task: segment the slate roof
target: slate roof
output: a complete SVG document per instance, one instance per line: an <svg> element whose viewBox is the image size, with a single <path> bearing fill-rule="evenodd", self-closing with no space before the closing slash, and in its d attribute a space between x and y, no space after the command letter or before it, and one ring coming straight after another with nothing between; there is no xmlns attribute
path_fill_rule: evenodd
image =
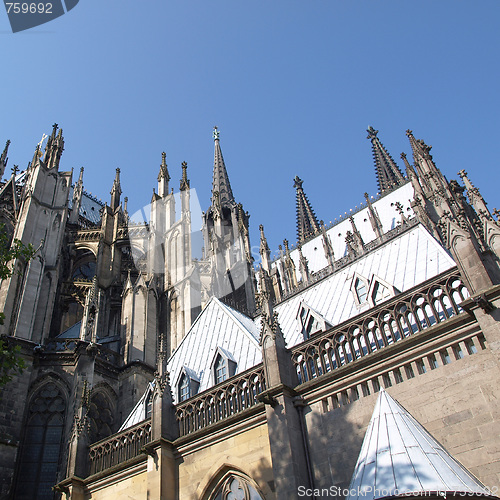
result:
<svg viewBox="0 0 500 500"><path fill-rule="evenodd" d="M490 494L483 485L457 461L396 401L382 389L379 395L372 417L367 429L349 489L351 494L345 500L374 500L385 497L416 495L433 492L445 497L447 492L461 492L483 496Z"/></svg>
<svg viewBox="0 0 500 500"><path fill-rule="evenodd" d="M79 215L83 217L91 222L95 224L99 223L101 218L100 210L105 204L87 192L83 191L81 205ZM72 208L73 192L73 185L70 189L69 196L68 207L71 211Z"/></svg>

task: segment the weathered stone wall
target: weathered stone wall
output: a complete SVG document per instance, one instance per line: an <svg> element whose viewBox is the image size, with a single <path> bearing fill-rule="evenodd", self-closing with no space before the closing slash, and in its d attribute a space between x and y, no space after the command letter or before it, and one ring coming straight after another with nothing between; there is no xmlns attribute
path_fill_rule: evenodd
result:
<svg viewBox="0 0 500 500"><path fill-rule="evenodd" d="M30 380L32 365L32 358L23 356L26 366L26 368L21 375L14 376L12 381L8 382L8 391L3 388L0 391L0 498L6 498L10 488L15 469L16 458L22 437L22 427L25 407Z"/></svg>
<svg viewBox="0 0 500 500"><path fill-rule="evenodd" d="M437 367L431 368L432 359L424 356L407 364L411 367L414 377L409 377L404 365L399 371L401 378L396 378L392 370L385 376L377 377L379 384L437 439L451 454L490 488L498 488L500 484L500 371L496 355L485 344L481 347L478 337L474 337L474 347L478 352L468 352L466 342L455 343L461 352L448 347L449 363L445 365L439 353L436 357ZM352 387L348 389L336 388L330 396L323 394L322 399L311 404L306 416L310 453L317 487L327 488L331 486L348 487L361 446L367 426L375 406L377 391L371 378L365 385L371 393L366 396L360 383L353 393ZM420 374L417 363L422 359L426 372ZM456 359L455 354L464 358Z"/></svg>
<svg viewBox="0 0 500 500"><path fill-rule="evenodd" d="M245 422L234 426L230 433L226 429L222 435L211 434L209 438L189 443L179 447L179 498L200 498L205 491L212 486L212 482L226 470L237 470L249 476L256 484L266 499L275 499L270 449L267 424L261 416L259 422Z"/></svg>
<svg viewBox="0 0 500 500"><path fill-rule="evenodd" d="M134 500L149 499L147 484L147 473L144 466L140 468L132 470L125 470L118 474L107 479L95 483L90 486L90 491L86 494L86 499L99 500L134 499Z"/></svg>

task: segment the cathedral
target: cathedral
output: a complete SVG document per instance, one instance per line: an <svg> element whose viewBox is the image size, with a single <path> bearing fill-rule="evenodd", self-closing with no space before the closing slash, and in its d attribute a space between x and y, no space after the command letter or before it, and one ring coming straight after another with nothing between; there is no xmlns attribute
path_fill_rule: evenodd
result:
<svg viewBox="0 0 500 500"><path fill-rule="evenodd" d="M163 153L146 217L129 215L117 168L108 203L101 202L84 189L84 168L76 175L63 169L64 136L56 124L44 147L41 141L25 171L7 170L9 141L0 157L0 225L10 243L31 244L36 251L31 259L20 257L9 263L12 274L0 282L1 338L9 349L18 349L25 368L0 388L0 498L20 500L72 499L247 500L343 498L353 500L430 496L498 497L500 476L500 212L491 211L464 169L450 182L434 163L430 146L407 130L411 160L402 152L400 168L371 126L368 130L379 191L329 226L318 220L300 177L295 177L297 242L280 244L278 257L273 258L261 223L258 266L251 251L248 212L236 201L222 153L219 130L214 128L214 158L211 197L203 214L195 215L187 163L182 164L179 184L173 182Z"/></svg>

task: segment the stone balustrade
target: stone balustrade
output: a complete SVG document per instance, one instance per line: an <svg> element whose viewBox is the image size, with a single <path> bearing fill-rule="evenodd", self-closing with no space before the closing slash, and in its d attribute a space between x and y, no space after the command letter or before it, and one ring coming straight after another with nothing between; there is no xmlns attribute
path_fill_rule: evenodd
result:
<svg viewBox="0 0 500 500"><path fill-rule="evenodd" d="M89 450L90 470L90 475L97 473L133 458L143 453L143 448L151 439L151 418L112 436L91 445Z"/></svg>
<svg viewBox="0 0 500 500"><path fill-rule="evenodd" d="M315 335L310 339L292 349L292 359L296 369L300 384L313 379L364 356L381 349L443 321L461 312L459 304L468 297L469 293L456 268L454 268L404 293L400 294L378 306L320 335Z"/></svg>
<svg viewBox="0 0 500 500"><path fill-rule="evenodd" d="M261 364L230 379L223 383L213 387L184 402L182 402L176 406L176 413L179 426L179 435L183 436L211 425L243 411L259 403L257 396L266 389L263 365Z"/></svg>

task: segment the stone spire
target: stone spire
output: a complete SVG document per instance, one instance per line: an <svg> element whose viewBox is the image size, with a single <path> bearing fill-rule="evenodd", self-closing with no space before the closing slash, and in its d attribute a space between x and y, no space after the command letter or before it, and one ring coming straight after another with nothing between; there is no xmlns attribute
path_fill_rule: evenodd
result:
<svg viewBox="0 0 500 500"><path fill-rule="evenodd" d="M216 203L216 197L215 193L218 193L218 200L222 206L226 205L234 201L234 198L229 180L222 153L219 138L220 133L217 127L214 127L213 137L215 144L214 157L213 178L212 197L211 202L214 207Z"/></svg>
<svg viewBox="0 0 500 500"><path fill-rule="evenodd" d="M370 200L368 193L365 192L364 194L368 209L368 213L371 225L375 234L377 238L383 238L383 227L377 212L373 206Z"/></svg>
<svg viewBox="0 0 500 500"><path fill-rule="evenodd" d="M60 158L64 149L64 140L62 134L62 129L60 129L56 135L58 128L58 124L54 123L53 128L52 135L48 138L47 143L45 150L44 162L46 167L50 169L53 168L58 169Z"/></svg>
<svg viewBox="0 0 500 500"><path fill-rule="evenodd" d="M299 258L299 268L302 278L303 283L308 283L310 279L310 275L308 266L308 262L307 258L303 255L301 245L299 244L297 248L298 248Z"/></svg>
<svg viewBox="0 0 500 500"><path fill-rule="evenodd" d="M162 151L162 161L160 167L160 169L157 180L158 180L158 195L163 198L169 194L169 185L170 177L167 166L166 161L166 153Z"/></svg>
<svg viewBox="0 0 500 500"><path fill-rule="evenodd" d="M4 174L6 166L7 166L8 158L7 159L8 149L11 142L10 140L7 140L6 145L1 156L0 157L0 180L1 180Z"/></svg>
<svg viewBox="0 0 500 500"><path fill-rule="evenodd" d="M394 186L399 185L405 181L404 177L401 171L393 159L387 151L377 136L378 132L379 131L370 126L367 130L368 134L367 138L371 140L376 172L379 191L381 192Z"/></svg>
<svg viewBox="0 0 500 500"><path fill-rule="evenodd" d="M466 171L462 169L458 173L462 180L465 186L467 191L467 195L471 204L480 218L483 220L493 220L493 219L485 201L480 192L479 189L474 186L469 179Z"/></svg>
<svg viewBox="0 0 500 500"><path fill-rule="evenodd" d="M73 224L78 223L81 205L83 189L83 177L84 167L81 167L80 172L79 178L73 189L72 206L72 211L69 218L69 222Z"/></svg>
<svg viewBox="0 0 500 500"><path fill-rule="evenodd" d="M335 260L333 248L331 241L328 235L323 221L321 221L321 225L322 239L325 256L331 269L333 269Z"/></svg>
<svg viewBox="0 0 500 500"><path fill-rule="evenodd" d="M182 167L182 177L180 181L180 191L185 191L189 189L190 187L190 182L187 176L187 162L183 161L181 165Z"/></svg>
<svg viewBox="0 0 500 500"><path fill-rule="evenodd" d="M116 174L115 179L113 183L112 189L110 193L111 195L111 200L110 207L114 210L116 210L120 204L120 196L122 192L121 190L120 181L120 170L118 167L116 170Z"/></svg>
<svg viewBox="0 0 500 500"><path fill-rule="evenodd" d="M315 233L319 231L319 224L315 214L302 187L303 181L297 175L294 179L294 186L296 190L297 229L298 242L302 242L310 236L314 235Z"/></svg>
<svg viewBox="0 0 500 500"><path fill-rule="evenodd" d="M259 252L261 256L262 263L262 267L265 271L269 273L271 269L270 258L270 250L266 238L264 234L264 227L262 224L259 226L260 236L260 247Z"/></svg>

